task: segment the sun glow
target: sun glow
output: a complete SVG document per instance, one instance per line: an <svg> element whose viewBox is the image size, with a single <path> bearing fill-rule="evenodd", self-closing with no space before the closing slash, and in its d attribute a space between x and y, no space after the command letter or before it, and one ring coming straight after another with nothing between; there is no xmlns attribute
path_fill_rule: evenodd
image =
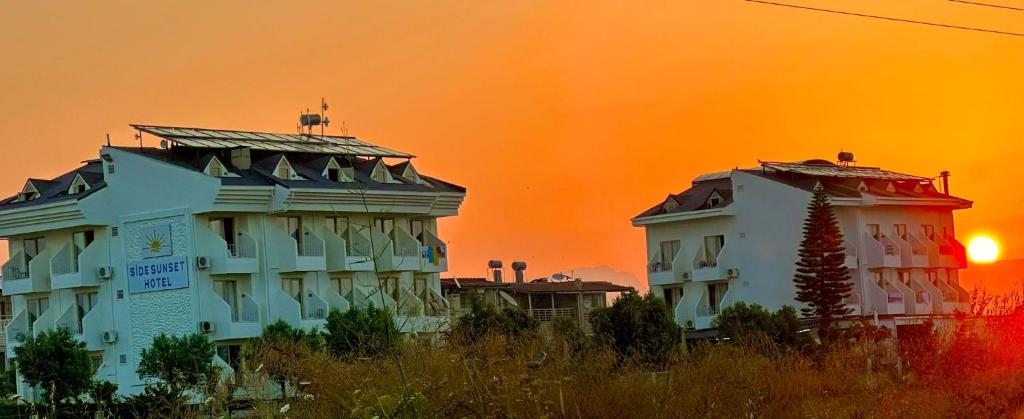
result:
<svg viewBox="0 0 1024 419"><path fill-rule="evenodd" d="M969 257L973 262L982 263L989 263L993 262L998 258L999 252L999 247L995 240L989 237L983 236L979 236L970 240L967 250Z"/></svg>

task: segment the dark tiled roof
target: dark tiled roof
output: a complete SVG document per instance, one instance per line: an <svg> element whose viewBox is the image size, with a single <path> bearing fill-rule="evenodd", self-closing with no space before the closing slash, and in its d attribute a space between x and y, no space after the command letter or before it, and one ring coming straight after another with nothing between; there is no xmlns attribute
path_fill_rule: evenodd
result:
<svg viewBox="0 0 1024 419"><path fill-rule="evenodd" d="M524 283L506 282L498 283L482 278L442 278L440 284L444 287L454 289L462 288L475 289L499 289L521 293L563 293L586 292L626 292L631 288L604 281L549 281L542 279Z"/></svg>
<svg viewBox="0 0 1024 419"><path fill-rule="evenodd" d="M721 208L727 206L733 202L731 177L710 180L697 182L690 188L678 194L668 196L664 201L640 214L636 217L645 217L666 214L688 212L708 209L712 209L707 201L716 193L723 199L715 208Z"/></svg>
<svg viewBox="0 0 1024 419"><path fill-rule="evenodd" d="M16 201L19 194L0 200L0 210L32 206L73 199L80 199L100 189L105 186L102 173L102 164L97 160L92 160L75 169L50 180L40 179L28 179L39 192L39 198L27 201ZM79 173L89 185L90 189L84 192L73 194L68 193L71 184Z"/></svg>

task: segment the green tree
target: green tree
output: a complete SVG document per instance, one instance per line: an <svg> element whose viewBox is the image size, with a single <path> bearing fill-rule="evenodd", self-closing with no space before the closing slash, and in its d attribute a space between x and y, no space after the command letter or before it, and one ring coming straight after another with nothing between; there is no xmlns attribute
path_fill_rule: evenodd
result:
<svg viewBox="0 0 1024 419"><path fill-rule="evenodd" d="M794 308L790 306L786 306L773 313L756 304L747 305L743 302L738 302L723 309L719 315L712 321L712 326L717 328L719 337L727 338L742 343L756 343L759 338L766 338L778 345L789 347L798 347L809 343L809 337L798 332L803 328Z"/></svg>
<svg viewBox="0 0 1024 419"><path fill-rule="evenodd" d="M326 324L325 343L330 352L336 356L346 358L383 355L392 353L396 348L396 338L399 334L393 318L387 310L376 308L372 304L364 310L354 309L343 312L333 309L328 316Z"/></svg>
<svg viewBox="0 0 1024 419"><path fill-rule="evenodd" d="M817 316L821 322L822 337L827 339L827 331L831 330L835 318L849 314L850 310L846 307L843 300L849 297L852 289L850 273L845 266L845 250L843 246L843 236L825 190L819 182L814 188L803 229L803 239L800 245L796 273L794 279L797 289L797 300L809 306L801 310L805 316Z"/></svg>
<svg viewBox="0 0 1024 419"><path fill-rule="evenodd" d="M59 328L55 330L43 331L38 336L18 335L20 345L14 348L16 366L27 384L38 387L44 393L44 399L49 401L51 413L55 415L57 408L67 400L75 398L89 390L95 370L85 348L85 343L78 340L65 329Z"/></svg>
<svg viewBox="0 0 1024 419"><path fill-rule="evenodd" d="M153 339L151 347L142 351L139 365L136 372L140 377L158 379L166 386L171 397L179 401L187 390L197 390L209 383L216 373L213 362L216 351L216 346L201 334L194 334L182 336L170 336L162 334Z"/></svg>
<svg viewBox="0 0 1024 419"><path fill-rule="evenodd" d="M271 379L279 384L282 400L287 396L286 390L289 383L296 383L300 380L302 372L297 366L306 355L312 352L321 350L324 346L324 338L320 333L299 328L294 328L281 319L265 327L261 336L248 342L243 348L242 357L251 367L266 374Z"/></svg>
<svg viewBox="0 0 1024 419"><path fill-rule="evenodd" d="M473 343L488 335L500 335L513 339L530 336L539 329L539 322L520 309L498 309L494 305L474 296L469 300L470 310L459 317L451 332L454 337L468 343Z"/></svg>
<svg viewBox="0 0 1024 419"><path fill-rule="evenodd" d="M680 345L682 333L664 300L649 293L642 297L635 292L626 292L617 297L611 307L597 309L591 312L590 319L595 335L600 339L611 344L621 359L631 357L647 364L663 365L668 361L669 355Z"/></svg>

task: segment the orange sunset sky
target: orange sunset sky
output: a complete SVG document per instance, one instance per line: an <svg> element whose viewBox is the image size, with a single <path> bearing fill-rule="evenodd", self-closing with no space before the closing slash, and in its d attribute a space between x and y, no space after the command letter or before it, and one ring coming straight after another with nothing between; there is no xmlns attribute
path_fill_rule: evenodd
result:
<svg viewBox="0 0 1024 419"><path fill-rule="evenodd" d="M326 95L335 134L344 120L352 136L416 154L420 171L466 186L470 191L459 216L442 221L441 234L450 246L452 276L483 276L487 259L528 260L530 277L583 268L607 267L587 278L644 282L645 253L642 230L630 226L630 218L705 172L755 165L758 160L834 159L840 149L856 152L859 164L930 176L950 169L952 193L975 201L975 208L957 214L960 241L985 232L1001 242L1004 259L1024 258L1023 172L1024 37L978 33L782 8L734 0L642 2L524 1L252 2L2 2L0 16L0 192L13 195L28 177L50 178L97 154L107 132L117 144L133 144L129 122L292 132L300 109L315 108ZM1024 33L1024 13L936 0L791 0L800 4ZM1020 0L1000 0L1023 8Z"/></svg>

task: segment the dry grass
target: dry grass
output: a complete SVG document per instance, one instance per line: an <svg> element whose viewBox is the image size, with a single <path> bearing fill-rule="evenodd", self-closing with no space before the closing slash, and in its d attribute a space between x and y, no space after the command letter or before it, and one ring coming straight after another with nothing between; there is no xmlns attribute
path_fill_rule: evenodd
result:
<svg viewBox="0 0 1024 419"><path fill-rule="evenodd" d="M404 377L394 357L343 362L318 351L263 361L287 363L305 385L290 399L258 401L255 408L260 416L319 417L412 417L621 418L626 417L787 418L1006 417L1024 404L1024 372L1019 351L1021 321L1006 321L953 331L924 354L903 353L911 367L896 366L894 343L857 342L808 355L780 350L770 346L702 345L675 355L666 371L652 371L618 360L612 351L595 347L574 354L563 340L555 338L510 342L495 336L476 344L439 347L409 342L400 348ZM867 359L872 358L873 372L867 369ZM540 353L546 353L544 362L536 363Z"/></svg>

